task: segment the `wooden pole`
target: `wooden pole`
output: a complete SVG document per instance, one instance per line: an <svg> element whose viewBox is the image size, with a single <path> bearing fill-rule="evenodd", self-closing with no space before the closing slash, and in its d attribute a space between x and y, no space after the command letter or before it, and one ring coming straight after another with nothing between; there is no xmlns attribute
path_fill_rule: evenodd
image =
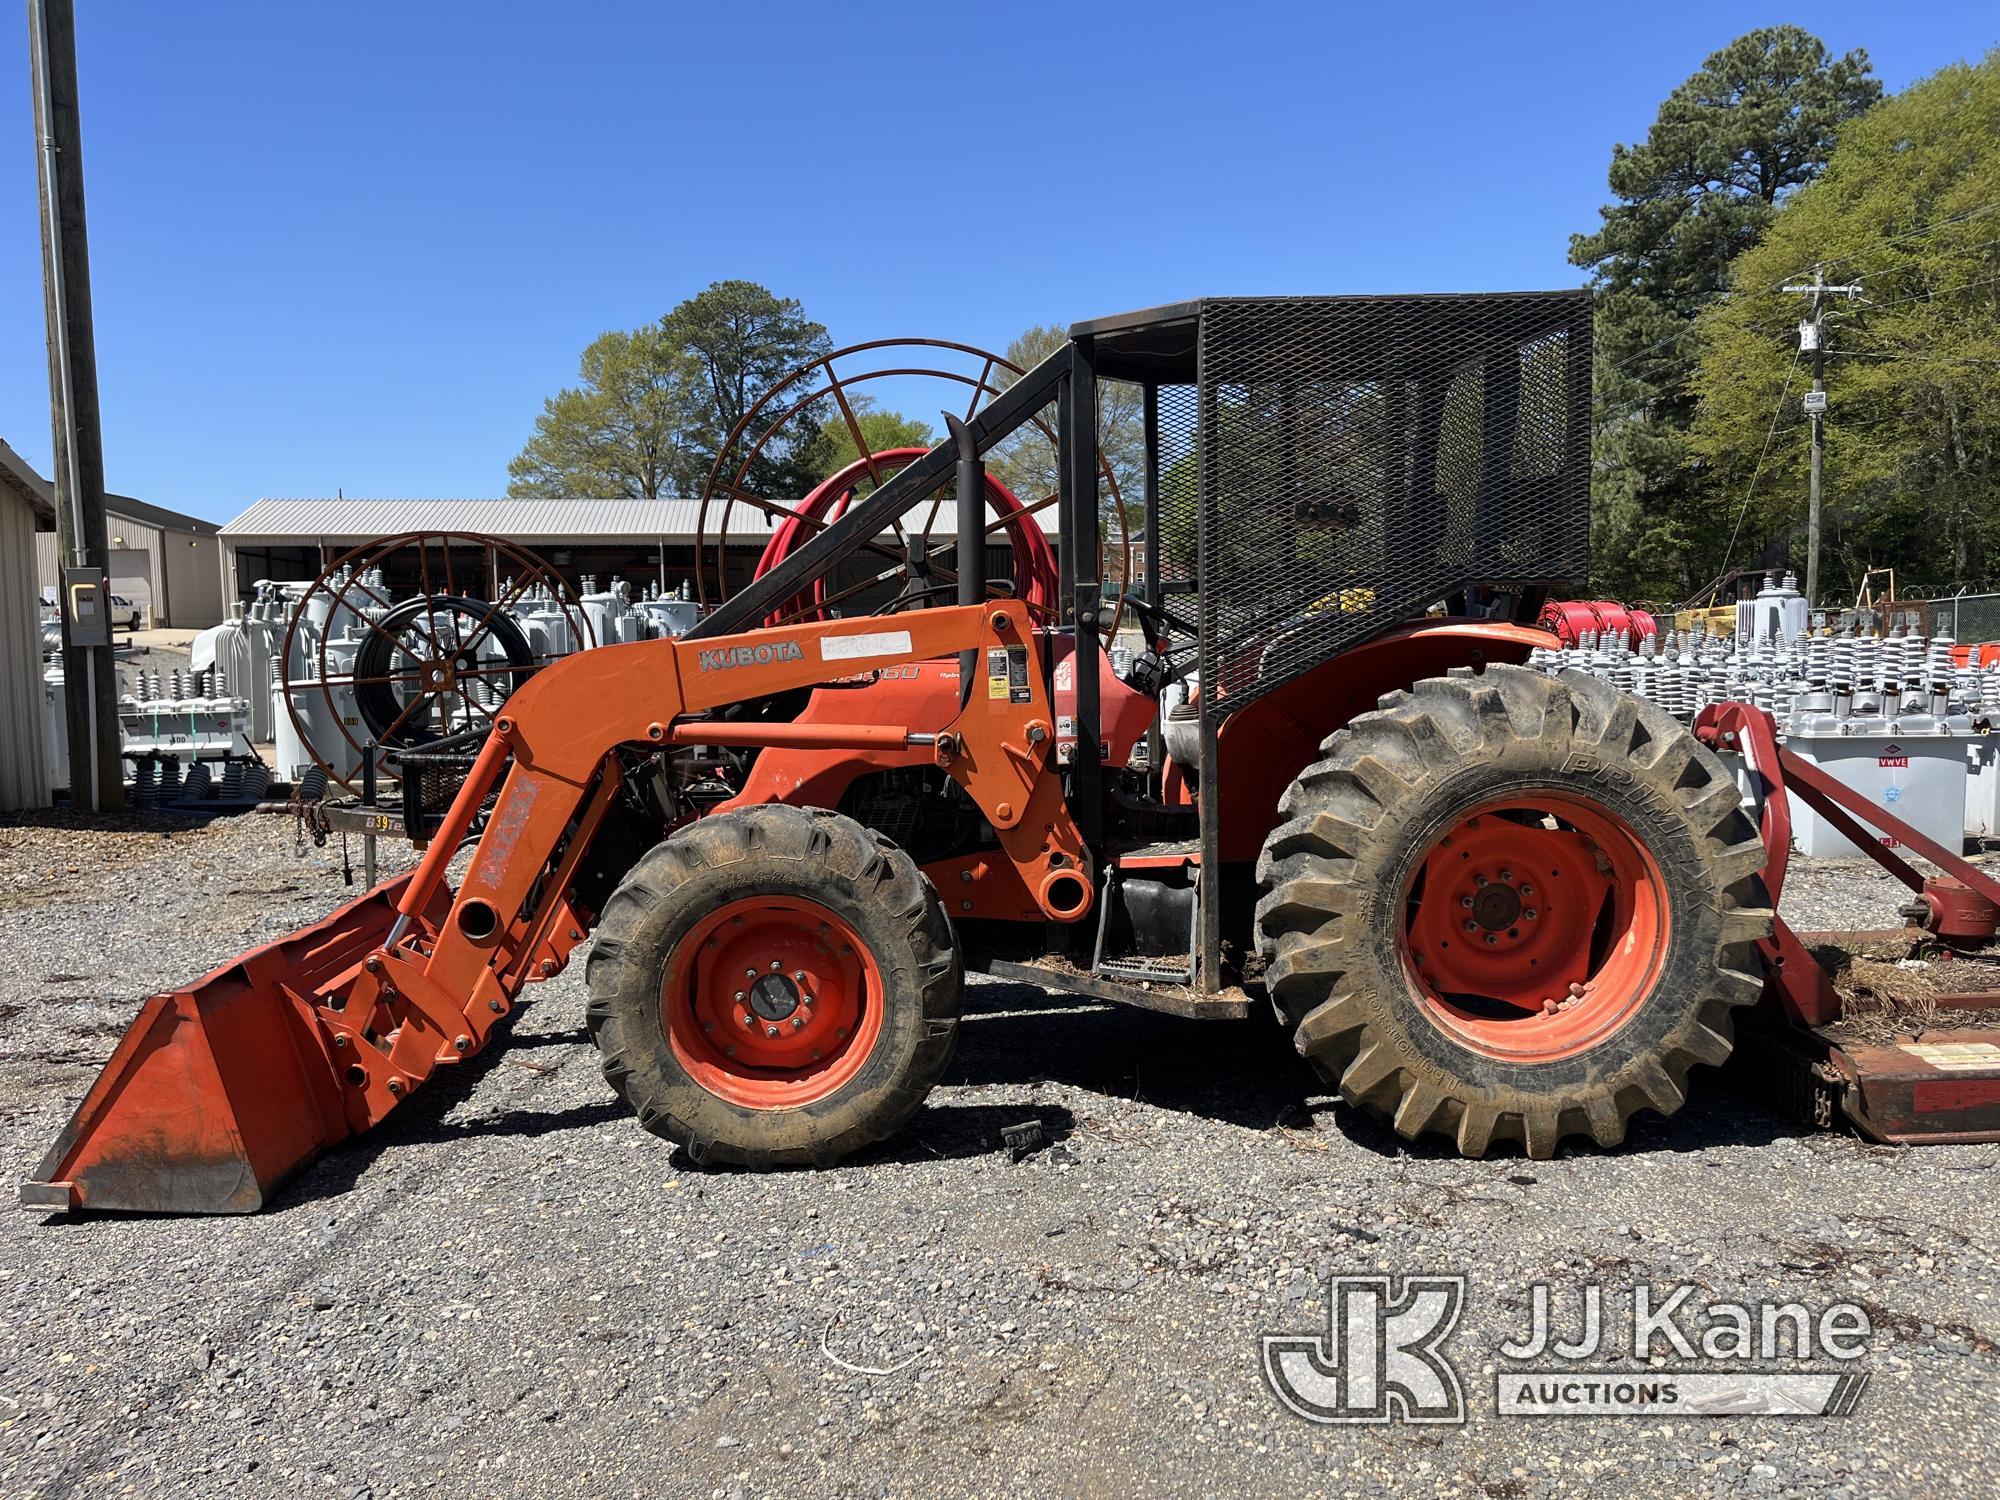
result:
<svg viewBox="0 0 2000 1500"><path fill-rule="evenodd" d="M72 573L97 570L97 624L108 620L108 540L86 228L72 0L28 0L54 447L53 476L60 556L63 646L72 801L79 807L102 812L123 811L124 795L114 656L109 628L93 632L87 622L72 619ZM74 633L102 644L77 644Z"/></svg>

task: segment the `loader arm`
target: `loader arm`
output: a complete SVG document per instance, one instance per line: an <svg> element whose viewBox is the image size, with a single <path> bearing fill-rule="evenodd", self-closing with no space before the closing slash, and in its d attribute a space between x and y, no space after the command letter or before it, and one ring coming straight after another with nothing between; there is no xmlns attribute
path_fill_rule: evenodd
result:
<svg viewBox="0 0 2000 1500"><path fill-rule="evenodd" d="M1026 606L1008 601L857 620L801 624L705 639L645 641L576 654L543 669L511 697L419 865L300 933L247 955L188 988L151 998L21 1196L24 1206L192 1212L254 1211L280 1182L327 1147L378 1122L437 1069L478 1052L530 983L558 974L597 916L572 900L577 871L622 788L625 749L705 744L883 748L926 744L993 826L1004 852L1051 921L1075 921L1089 913L1095 893L1089 853L1069 813L1053 763L1054 720ZM943 731L919 734L900 724L749 724L705 718L712 710L885 667L971 651L985 669L962 687L960 712ZM497 788L460 888L449 890L446 870Z"/></svg>

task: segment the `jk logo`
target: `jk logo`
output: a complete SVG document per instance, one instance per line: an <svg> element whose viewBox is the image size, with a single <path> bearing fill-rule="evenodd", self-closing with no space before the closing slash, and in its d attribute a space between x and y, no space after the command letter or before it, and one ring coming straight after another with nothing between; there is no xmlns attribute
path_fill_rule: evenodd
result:
<svg viewBox="0 0 2000 1500"><path fill-rule="evenodd" d="M1389 1276L1335 1276L1328 1285L1328 1330L1321 1336L1266 1335L1262 1338L1263 1372L1273 1392L1288 1409L1312 1422L1331 1424L1403 1422L1461 1424L1466 1420L1464 1395L1457 1371L1440 1351L1462 1312L1466 1282L1464 1276L1406 1276L1397 1292Z"/></svg>

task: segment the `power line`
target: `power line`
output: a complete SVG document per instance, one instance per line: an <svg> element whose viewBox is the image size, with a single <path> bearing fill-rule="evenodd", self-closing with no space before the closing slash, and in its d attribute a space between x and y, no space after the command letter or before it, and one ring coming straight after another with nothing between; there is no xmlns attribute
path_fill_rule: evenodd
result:
<svg viewBox="0 0 2000 1500"><path fill-rule="evenodd" d="M1819 263L1822 268L1837 266L1874 250L1915 238L2000 210L2000 201L1981 205L1899 234L1884 237L1847 254L1831 258ZM1804 270L1794 274L1804 275Z"/></svg>
<svg viewBox="0 0 2000 1500"><path fill-rule="evenodd" d="M1856 350L1827 350L1827 358L1862 359L1897 362L1914 360L1935 364L1956 364L1982 366L2000 365L2000 357L1988 358L1964 356L1936 355L1915 351L1897 353Z"/></svg>
<svg viewBox="0 0 2000 1500"><path fill-rule="evenodd" d="M1869 304L1872 311L1879 311L1913 302L1936 300L1980 287L2000 282L2000 276L1993 276L1962 284L1956 287L1920 293L1886 302L1874 302Z"/></svg>
<svg viewBox="0 0 2000 1500"><path fill-rule="evenodd" d="M1680 607L1685 608L1720 585L1727 576L1733 551L1785 409L1785 402L1803 350L1795 349L1776 403L1764 443L1738 512L1729 541L1725 548L1722 568L1715 580L1694 595Z"/></svg>
<svg viewBox="0 0 2000 1500"><path fill-rule="evenodd" d="M1821 263L1824 267L1841 264L1882 246L1900 242L1992 212L2000 212L2000 201L1893 236L1888 236L1841 257ZM1691 318L1627 356L1604 367L1613 373L1621 373L1633 365L1654 355L1672 342L1693 333ZM1770 295L1781 290L1788 278L1755 288L1727 288L1704 294L1696 302L1696 313L1720 301ZM1767 331L1789 321L1789 317L1776 317L1743 325L1743 332L1754 334ZM1952 248L1953 254L1962 254L2000 244L1999 236ZM1875 308L1899 305L1910 298L1888 303L1872 303ZM1894 274L1889 269L1880 274Z"/></svg>

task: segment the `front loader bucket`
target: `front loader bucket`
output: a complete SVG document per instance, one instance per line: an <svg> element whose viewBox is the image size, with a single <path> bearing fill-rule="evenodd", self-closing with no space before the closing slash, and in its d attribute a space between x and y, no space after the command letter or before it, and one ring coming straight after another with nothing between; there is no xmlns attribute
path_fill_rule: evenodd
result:
<svg viewBox="0 0 2000 1500"><path fill-rule="evenodd" d="M385 942L407 877L398 876L307 928L243 955L188 987L149 998L34 1175L19 1187L22 1207L55 1210L115 1210L178 1213L245 1213L257 1211L282 1181L353 1132L338 1073L310 998L333 989Z"/></svg>

